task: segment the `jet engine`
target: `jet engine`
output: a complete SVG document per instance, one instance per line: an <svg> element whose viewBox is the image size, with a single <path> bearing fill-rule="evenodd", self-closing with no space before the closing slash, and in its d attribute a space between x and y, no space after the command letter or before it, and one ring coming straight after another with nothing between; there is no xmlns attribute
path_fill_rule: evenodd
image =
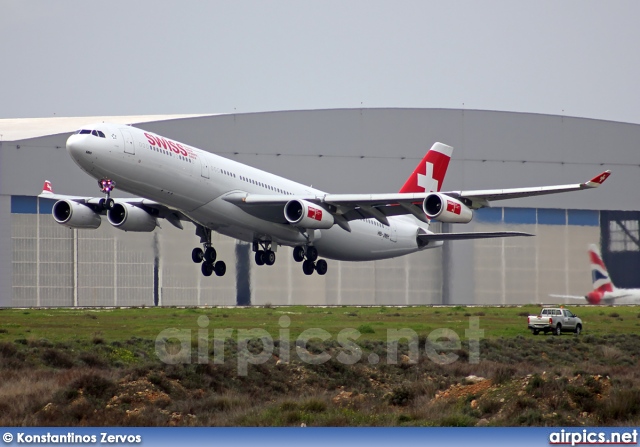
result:
<svg viewBox="0 0 640 447"><path fill-rule="evenodd" d="M107 212L107 216L109 223L120 230L138 232L151 232L157 227L157 219L141 208L135 206L125 202L116 202L113 207Z"/></svg>
<svg viewBox="0 0 640 447"><path fill-rule="evenodd" d="M284 215L287 221L292 225L298 227L310 229L328 229L332 227L334 223L334 218L327 210L317 205L304 200L296 199L288 201L284 208Z"/></svg>
<svg viewBox="0 0 640 447"><path fill-rule="evenodd" d="M439 193L432 193L425 198L423 204L423 209L426 215L430 219L436 219L441 222L454 223L467 223L471 221L473 216L472 210L458 200Z"/></svg>
<svg viewBox="0 0 640 447"><path fill-rule="evenodd" d="M593 304L595 305L600 304L601 301L603 297L603 293L598 291L593 291L591 292L585 296L585 298L589 304Z"/></svg>
<svg viewBox="0 0 640 447"><path fill-rule="evenodd" d="M87 206L71 200L59 200L53 205L52 214L56 222L69 228L94 229L98 228L101 224L101 219L100 215Z"/></svg>

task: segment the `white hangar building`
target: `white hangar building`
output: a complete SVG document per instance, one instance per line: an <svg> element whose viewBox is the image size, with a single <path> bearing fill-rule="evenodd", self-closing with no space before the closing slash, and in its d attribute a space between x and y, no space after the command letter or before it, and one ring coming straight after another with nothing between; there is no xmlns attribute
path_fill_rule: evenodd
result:
<svg viewBox="0 0 640 447"><path fill-rule="evenodd" d="M47 306L93 306L283 304L505 304L548 302L550 293L582 295L591 290L590 270L586 251L588 244L601 242L605 261L617 287L640 287L640 125L560 116L469 110L433 109L346 109L193 116L157 116L19 119L0 120L0 307ZM37 198L45 179L51 180L55 193L100 196L96 182L77 167L65 150L65 141L72 132L86 124L102 121L133 125L332 193L396 193L433 142L440 141L455 147L443 190L510 188L584 182L608 168L613 174L599 189L493 203L493 207L477 211L471 225L451 225L450 231L516 230L534 233L536 237L447 242L445 247L391 260L359 263L330 261L327 276L305 276L286 247L279 248L275 265L258 267L252 261L251 247L219 235L213 240L220 257L228 262L225 277L203 277L189 254L200 243L192 224L180 230L167 223L150 233L126 233L112 227L105 219L98 230L73 230L58 225L51 216L52 201ZM116 190L115 198L127 196Z"/></svg>

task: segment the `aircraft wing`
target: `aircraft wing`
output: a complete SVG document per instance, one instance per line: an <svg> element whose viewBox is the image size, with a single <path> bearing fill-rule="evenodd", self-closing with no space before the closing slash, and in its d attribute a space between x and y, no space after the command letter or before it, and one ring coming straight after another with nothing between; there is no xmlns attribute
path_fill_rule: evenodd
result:
<svg viewBox="0 0 640 447"><path fill-rule="evenodd" d="M445 194L455 198L471 200L472 208L480 208L489 205L489 202L497 200L503 200L542 195L552 194L596 188L600 186L610 175L612 171L606 170L585 183L563 185L536 187L487 190L445 192Z"/></svg>
<svg viewBox="0 0 640 447"><path fill-rule="evenodd" d="M346 221L374 218L388 225L387 216L412 214L424 222L428 222L421 206L423 201L430 193L403 193L381 194L333 194L300 196L264 195L240 193L226 195L225 200L244 208L261 207L282 207L288 202L295 199L304 200L320 205L325 205L335 216L339 215Z"/></svg>
<svg viewBox="0 0 640 447"><path fill-rule="evenodd" d="M224 199L245 209L255 208L254 212L247 211L255 215L275 215L276 207L281 207L291 200L299 199L325 206L334 216L338 215L345 221L374 218L387 225L386 216L405 215L410 214L422 221L428 222L422 207L422 202L432 192L416 193L363 194L332 194L299 196L271 195L253 194L237 191L226 195ZM490 206L490 201L575 191L596 188L602 184L611 173L607 170L584 183L563 185L521 188L467 191L452 191L439 193L461 200L474 209Z"/></svg>
<svg viewBox="0 0 640 447"><path fill-rule="evenodd" d="M116 201L130 204L139 207L148 211L155 217L162 218L166 220L178 229L183 229L181 221L187 221L191 222L191 219L179 211L154 201L142 198L117 198ZM100 201L104 197L90 197L66 195L57 194L53 193L50 182L46 181L42 192L37 196L40 198L56 200L67 200L86 205L93 209L96 213L104 215L107 211L100 207Z"/></svg>

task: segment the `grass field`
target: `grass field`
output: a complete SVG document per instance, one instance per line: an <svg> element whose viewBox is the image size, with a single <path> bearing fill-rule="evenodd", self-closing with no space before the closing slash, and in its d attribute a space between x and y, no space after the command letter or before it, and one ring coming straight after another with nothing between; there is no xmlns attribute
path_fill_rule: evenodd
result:
<svg viewBox="0 0 640 447"><path fill-rule="evenodd" d="M4 309L0 309L0 426L301 426L520 426L639 425L640 417L640 307L570 306L584 321L583 334L533 335L526 328L526 315L538 313L540 307L267 307L241 308ZM179 352L185 348L165 334L170 327L187 332L186 359L173 365L158 359L157 343ZM399 341L397 355L386 334L408 328L418 336L418 357L407 339ZM454 331L461 343L447 346L430 344L430 338L439 328ZM339 334L348 334L363 354L351 363L340 358L355 351L340 342ZM476 322L483 334L477 345L480 356L474 360L474 349L465 331ZM267 331L275 345L261 358L265 346L252 329ZM328 360L313 364L300 355L300 348L314 355L328 354ZM455 356L451 363L433 359L426 347ZM212 341L216 330L226 330L221 345ZM302 344L296 340L302 334L317 336ZM217 361L217 349L224 354L224 360Z"/></svg>
<svg viewBox="0 0 640 447"><path fill-rule="evenodd" d="M421 335L427 335L436 329L443 328L453 330L463 338L465 329L469 328L469 317L477 317L485 338L510 337L529 334L526 325L526 316L538 314L540 306L496 307L345 307L320 307L289 306L285 307L214 308L177 308L155 307L148 308L82 309L0 309L0 341L12 341L16 339L60 341L83 340L99 337L108 341L120 341L135 337L154 339L167 327L198 332L198 317L206 316L208 320L205 327L212 333L216 329L264 329L277 339L281 328L280 317L288 316L290 320L289 328L291 338L295 340L302 331L314 328L322 329L335 336L343 329L360 329L360 340L385 340L388 329L410 329ZM571 310L582 318L584 325L584 333L593 335L635 333L640 333L640 306L571 306Z"/></svg>

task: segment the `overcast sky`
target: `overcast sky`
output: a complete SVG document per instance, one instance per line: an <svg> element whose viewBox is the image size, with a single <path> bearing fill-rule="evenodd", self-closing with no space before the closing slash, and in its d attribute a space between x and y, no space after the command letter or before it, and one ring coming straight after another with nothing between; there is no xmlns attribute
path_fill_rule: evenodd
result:
<svg viewBox="0 0 640 447"><path fill-rule="evenodd" d="M0 0L0 118L114 115L218 113L331 108L384 107L453 108L498 110L555 114L640 123L640 1L535 0L403 1L169 1L159 0L59 1Z"/></svg>

